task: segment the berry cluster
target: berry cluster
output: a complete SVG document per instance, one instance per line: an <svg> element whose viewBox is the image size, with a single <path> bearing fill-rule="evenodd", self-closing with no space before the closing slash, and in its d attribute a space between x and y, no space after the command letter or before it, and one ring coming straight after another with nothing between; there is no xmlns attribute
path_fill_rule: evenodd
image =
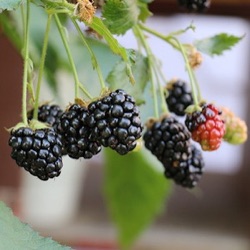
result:
<svg viewBox="0 0 250 250"><path fill-rule="evenodd" d="M192 188L196 185L202 173L202 170L204 165L202 157L201 152L192 145L190 140L191 136L190 133L185 126L173 117L169 116L157 121L154 120L150 121L146 131L143 137L145 143L145 147L154 155L156 156L159 161L163 164L165 171L165 176L174 180L178 184L184 187Z"/></svg>
<svg viewBox="0 0 250 250"><path fill-rule="evenodd" d="M38 108L38 121L43 123L43 128L33 129L29 127L21 126L21 128L12 129L9 144L12 149L11 157L15 160L19 166L23 167L32 174L38 177L42 180L59 176L62 166L62 156L67 155L72 158L77 159L82 158L89 159L100 152L102 146L109 147L122 155L126 154L131 151L136 147L137 140L141 137L142 131L142 125L139 114L139 111L132 96L128 95L125 91L119 89L110 93L98 100L85 105L75 103L63 112L58 105L54 105L44 104ZM34 121L33 116L34 109L27 114L30 124Z"/></svg>

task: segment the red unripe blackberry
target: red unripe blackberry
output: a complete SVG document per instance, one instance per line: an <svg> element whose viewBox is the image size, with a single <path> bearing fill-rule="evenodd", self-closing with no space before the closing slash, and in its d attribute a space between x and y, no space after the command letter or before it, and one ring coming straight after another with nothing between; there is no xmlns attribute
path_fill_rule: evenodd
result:
<svg viewBox="0 0 250 250"><path fill-rule="evenodd" d="M62 144L60 138L56 132L52 129L41 129L33 130L26 127L22 127L11 131L11 135L9 141L9 145L12 149L11 156L16 162L18 166L22 167L33 175L37 177L42 180L47 180L56 177L60 175L62 166L63 166L61 154L62 150Z"/></svg>
<svg viewBox="0 0 250 250"><path fill-rule="evenodd" d="M38 120L42 122L46 123L53 127L55 129L56 129L59 122L60 122L60 118L63 113L63 110L57 105L53 105L45 104L38 107ZM28 119L31 120L33 119L33 115L34 109L33 109L29 111L27 115L28 115Z"/></svg>
<svg viewBox="0 0 250 250"><path fill-rule="evenodd" d="M171 167L175 167L179 166L181 162L186 162L189 157L191 153L191 144L190 139L191 135L185 126L173 117L166 117L159 121L153 121L149 126L143 136L146 148L151 151L152 154L156 156L161 163L165 166Z"/></svg>
<svg viewBox="0 0 250 250"><path fill-rule="evenodd" d="M210 151L218 149L222 141L222 139L225 133L225 125L223 120L221 116L221 112L212 104L204 104L201 111L196 111L187 115L186 118L185 123L192 135L192 140L199 142L203 150Z"/></svg>
<svg viewBox="0 0 250 250"><path fill-rule="evenodd" d="M77 159L81 157L88 159L100 152L101 148L100 143L95 140L92 136L92 130L88 124L89 113L86 107L81 106L77 104L72 104L69 109L62 114L59 125L58 124L57 130L61 135L63 140L65 149L68 155L72 158Z"/></svg>
<svg viewBox="0 0 250 250"><path fill-rule="evenodd" d="M180 185L184 187L191 188L195 187L203 174L204 162L201 151L197 149L194 145L191 146L192 150L191 155L187 161L181 162L179 166L175 167L168 167L170 166L165 167L165 170L164 175L168 178L170 178L174 180L176 184Z"/></svg>
<svg viewBox="0 0 250 250"><path fill-rule="evenodd" d="M105 147L109 147L114 150L123 155L134 149L136 146L136 140L141 137L142 127L141 121L139 115L139 111L132 96L128 95L125 91L119 89L115 91L110 93L99 100L93 102L88 105L88 109L90 114L89 124L92 128L92 132L95 138Z"/></svg>
<svg viewBox="0 0 250 250"><path fill-rule="evenodd" d="M191 92L186 82L185 82L181 80L173 80L168 83L166 87L167 91L166 101L168 106L169 110L179 116L184 116L185 114L185 110L189 105L193 104L193 100Z"/></svg>
<svg viewBox="0 0 250 250"><path fill-rule="evenodd" d="M179 4L183 7L185 8L189 11L194 12L202 12L208 9L210 6L211 1L209 0L178 0Z"/></svg>

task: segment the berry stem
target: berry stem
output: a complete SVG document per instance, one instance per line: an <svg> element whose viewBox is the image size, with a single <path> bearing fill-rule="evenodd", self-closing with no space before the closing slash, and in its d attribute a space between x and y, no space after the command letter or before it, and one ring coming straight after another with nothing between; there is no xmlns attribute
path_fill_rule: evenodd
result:
<svg viewBox="0 0 250 250"><path fill-rule="evenodd" d="M41 88L42 78L43 75L45 62L47 49L49 36L50 28L51 26L52 14L49 14L48 16L46 28L43 43L43 45L41 57L39 65L38 78L36 90L35 101L33 117L35 119L39 118L38 117L38 111L40 92Z"/></svg>
<svg viewBox="0 0 250 250"><path fill-rule="evenodd" d="M30 11L30 4L29 0L27 0L26 7L26 18L24 24L24 36L23 55L24 60L23 79L22 98L22 119L24 124L28 126L27 113L27 91L28 81L29 61L29 31Z"/></svg>
<svg viewBox="0 0 250 250"><path fill-rule="evenodd" d="M181 44L177 38L173 37L171 38L174 40L175 40L179 47L181 53L184 59L185 63L186 69L188 73L190 81L192 92L193 97L194 101L195 109L200 110L199 103L198 99L197 94L196 84L194 78L194 74L190 65L185 51L182 44Z"/></svg>
<svg viewBox="0 0 250 250"><path fill-rule="evenodd" d="M153 75L153 63L152 58L153 60L153 55L148 44L145 39L145 37L139 26L134 26L133 30L135 34L136 37L138 37L140 42L144 48L148 57L149 75L150 80L152 88L154 103L154 109L155 115L158 119L159 116L158 105L157 93L156 86Z"/></svg>
<svg viewBox="0 0 250 250"><path fill-rule="evenodd" d="M193 81L194 80L197 92L198 101L201 102L202 100L202 98L199 84L198 83L196 76L194 73L194 72L191 68L192 71L191 72L193 77Z"/></svg>
<svg viewBox="0 0 250 250"><path fill-rule="evenodd" d="M92 99L92 97L88 92L83 86L80 88L81 83L80 83L77 72L75 64L68 44L66 36L64 32L64 27L63 27L57 14L54 15L57 27L63 42L68 58L73 72L73 75L75 83L75 98L79 98L79 88L81 89L88 98Z"/></svg>
<svg viewBox="0 0 250 250"><path fill-rule="evenodd" d="M102 72L99 65L96 57L92 49L87 42L77 22L72 18L71 19L76 29L79 34L82 41L86 47L89 52L91 56L92 64L94 69L96 69L98 76L99 80L102 90L106 88L104 79L102 73Z"/></svg>
<svg viewBox="0 0 250 250"><path fill-rule="evenodd" d="M174 36L172 35L164 35L159 32L156 31L148 27L141 23L138 24L141 29L161 39L162 40L163 40L168 43L173 47L178 50L180 50L180 49L177 43L171 39ZM172 32L171 34L173 34Z"/></svg>

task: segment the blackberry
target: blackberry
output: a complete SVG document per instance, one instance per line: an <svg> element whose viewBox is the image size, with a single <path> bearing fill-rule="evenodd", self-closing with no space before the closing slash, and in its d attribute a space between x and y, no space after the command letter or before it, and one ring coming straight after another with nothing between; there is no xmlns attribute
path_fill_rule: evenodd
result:
<svg viewBox="0 0 250 250"><path fill-rule="evenodd" d="M18 166L22 167L33 175L44 181L58 176L60 175L62 166L63 166L61 154L62 150L62 144L60 139L57 134L54 130L50 128L33 130L30 128L23 127L11 131L11 135L9 141L9 145L12 149L11 156L16 162Z"/></svg>
<svg viewBox="0 0 250 250"><path fill-rule="evenodd" d="M88 159L100 152L101 148L101 144L94 139L91 133L91 129L88 125L89 112L86 108L78 104L74 104L65 112L61 116L59 125L57 129L62 136L64 144L65 149L68 155L72 158L77 159L81 157Z"/></svg>
<svg viewBox="0 0 250 250"><path fill-rule="evenodd" d="M177 167L183 162L187 161L191 153L191 144L190 139L191 135L187 129L183 124L179 122L173 117L169 116L170 117L166 117L159 121L153 121L150 127L146 131L143 137L145 143L145 147L152 152L165 167Z"/></svg>
<svg viewBox="0 0 250 250"><path fill-rule="evenodd" d="M188 106L193 104L193 100L191 92L189 88L188 87L187 83L181 80L174 80L170 82L169 82L166 87L168 94L167 92L166 100L169 110L179 116L184 116L185 114L185 110Z"/></svg>
<svg viewBox="0 0 250 250"><path fill-rule="evenodd" d="M63 110L57 105L53 105L45 104L38 107L38 121L45 123L51 126L57 132L58 132L57 129L60 122L60 118L63 113ZM62 155L66 155L67 154L66 150L64 146L64 141L59 132L58 135L61 139L63 146L62 151ZM30 122L33 118L33 115L34 109L33 109L29 111L28 110L27 117L28 115L28 119Z"/></svg>
<svg viewBox="0 0 250 250"><path fill-rule="evenodd" d="M59 121L60 123L60 118L63 113L62 109L57 105L53 105L45 104L38 107L38 120L42 122L46 123L53 127L55 129L57 128ZM29 111L27 115L29 120L31 120L33 119L33 115L34 109L33 109Z"/></svg>
<svg viewBox="0 0 250 250"><path fill-rule="evenodd" d="M178 0L179 4L183 7L190 11L195 12L202 12L208 9L210 6L211 1L209 0Z"/></svg>
<svg viewBox="0 0 250 250"><path fill-rule="evenodd" d="M221 111L216 108L213 104L202 104L202 111L195 111L191 113L187 114L186 118L185 123L192 136L192 139L200 144L203 150L208 151L212 151L218 149L221 144L223 137L225 133L225 126L224 121L221 116Z"/></svg>
<svg viewBox="0 0 250 250"><path fill-rule="evenodd" d="M177 167L165 167L165 171L164 174L166 178L170 178L174 180L176 184L180 185L184 187L191 188L195 187L200 179L203 173L204 163L203 157L201 151L197 149L194 145L191 146L192 150L191 155L188 160L183 162Z"/></svg>
<svg viewBox="0 0 250 250"><path fill-rule="evenodd" d="M99 100L93 102L88 105L88 109L90 113L89 124L92 128L94 137L105 147L109 147L114 150L123 155L134 149L136 146L136 140L141 137L142 130L142 126L141 121L139 115L139 111L135 104L135 101L133 97L127 94L124 90L119 89L105 96Z"/></svg>

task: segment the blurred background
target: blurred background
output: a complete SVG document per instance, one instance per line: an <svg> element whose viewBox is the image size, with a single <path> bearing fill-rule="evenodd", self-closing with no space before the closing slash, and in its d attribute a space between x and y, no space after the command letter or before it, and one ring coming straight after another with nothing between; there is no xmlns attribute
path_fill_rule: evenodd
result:
<svg viewBox="0 0 250 250"><path fill-rule="evenodd" d="M0 36L0 139L0 199L7 203L19 217L46 236L50 236L59 241L71 245L85 245L85 249L95 249L103 244L103 249L111 249L114 245L116 234L114 227L111 223L102 193L103 175L103 160L101 155L90 161L74 161L65 157L64 170L59 178L50 182L44 183L18 168L10 157L10 149L7 144L8 134L4 128L9 128L20 120L22 60L10 42L1 31ZM201 250L250 250L250 146L248 140L243 146L232 146L224 143L220 149L211 153L204 153L206 168L198 187L193 192L174 185L172 194L167 201L163 214L159 216L150 228L140 237L133 249L156 250L167 249L180 250L184 249ZM250 125L250 104L249 100L250 88L250 35L250 4L248 0L212 1L211 8L204 14L189 14L179 9L176 0L156 0L149 6L155 16L149 18L147 25L165 34L187 27L192 21L196 28L196 32L188 32L183 35L181 41L190 42L224 32L240 36L245 35L245 38L230 51L225 52L223 56L212 58L204 55L202 65L196 72L197 78L201 86L201 91L204 98L220 105L227 106ZM181 56L162 42L148 35L148 40L153 50L162 63L167 79L177 77L189 81L184 68ZM62 83L60 89L62 105L70 98L68 94L67 76L62 72L59 77ZM125 47L136 48L136 43L129 31L125 36L117 38ZM45 85L42 93L45 100L51 98L49 89Z"/></svg>

